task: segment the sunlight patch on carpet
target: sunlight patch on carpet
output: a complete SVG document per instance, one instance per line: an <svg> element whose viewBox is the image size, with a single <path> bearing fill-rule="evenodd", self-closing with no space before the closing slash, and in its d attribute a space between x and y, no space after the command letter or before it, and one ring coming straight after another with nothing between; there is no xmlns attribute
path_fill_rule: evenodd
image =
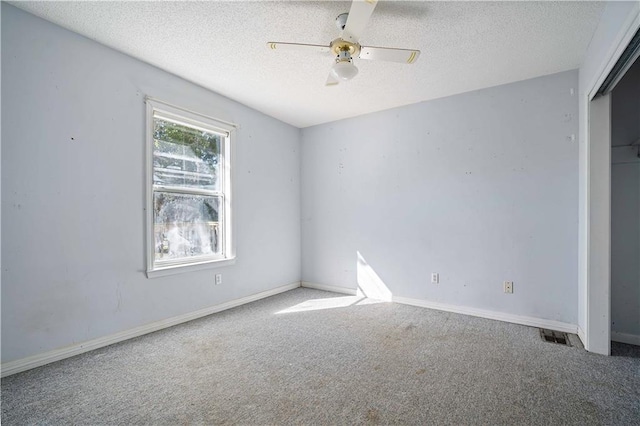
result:
<svg viewBox="0 0 640 426"><path fill-rule="evenodd" d="M282 314L329 309L342 308L354 305L367 305L371 304L382 303L383 301L372 299L368 299L363 296L345 296L341 297L316 299L311 299L296 305L277 312L275 314Z"/></svg>

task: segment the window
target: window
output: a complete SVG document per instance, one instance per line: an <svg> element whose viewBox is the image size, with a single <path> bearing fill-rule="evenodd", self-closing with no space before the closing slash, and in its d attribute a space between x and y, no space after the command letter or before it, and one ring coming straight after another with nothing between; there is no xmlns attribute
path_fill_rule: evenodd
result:
<svg viewBox="0 0 640 426"><path fill-rule="evenodd" d="M231 234L231 141L235 126L147 98L147 256L147 273L149 277L231 263L234 257Z"/></svg>

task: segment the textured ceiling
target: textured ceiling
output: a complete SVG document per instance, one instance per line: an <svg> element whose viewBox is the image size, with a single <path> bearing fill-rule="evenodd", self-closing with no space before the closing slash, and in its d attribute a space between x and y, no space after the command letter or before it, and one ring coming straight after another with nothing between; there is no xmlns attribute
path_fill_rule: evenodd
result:
<svg viewBox="0 0 640 426"><path fill-rule="evenodd" d="M459 93L567 70L579 67L604 6L599 2L410 2L380 1L361 40L362 45L421 49L419 61L412 65L359 60L355 62L361 72L354 80L338 86L324 87L332 61L330 56L272 51L265 46L267 41L327 44L339 35L333 20L337 15L349 10L350 2L314 1L212 2L11 2L16 6L97 41L175 74L295 126L304 127Z"/></svg>

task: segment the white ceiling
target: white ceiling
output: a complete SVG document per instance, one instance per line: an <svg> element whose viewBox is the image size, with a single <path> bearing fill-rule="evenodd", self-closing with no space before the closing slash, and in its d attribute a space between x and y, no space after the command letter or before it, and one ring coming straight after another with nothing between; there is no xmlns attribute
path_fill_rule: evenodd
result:
<svg viewBox="0 0 640 426"><path fill-rule="evenodd" d="M270 50L266 46L267 41L327 44L339 35L333 21L337 15L349 10L350 2L317 1L144 2L11 2L16 6L228 97L298 127L304 127L459 93L567 70L579 67L604 6L602 2L410 2L380 1L361 40L362 45L421 49L419 61L412 65L359 60L355 63L361 71L353 81L333 87L324 86L332 61L331 57L316 53L300 55Z"/></svg>

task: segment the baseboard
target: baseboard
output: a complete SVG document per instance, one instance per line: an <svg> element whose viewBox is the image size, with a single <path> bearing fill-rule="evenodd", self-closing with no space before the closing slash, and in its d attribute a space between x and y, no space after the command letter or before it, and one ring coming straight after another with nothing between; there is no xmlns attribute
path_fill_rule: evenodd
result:
<svg viewBox="0 0 640 426"><path fill-rule="evenodd" d="M586 335L582 328L578 325L577 328L577 334L580 339L582 343L584 348L588 347L587 346L587 342Z"/></svg>
<svg viewBox="0 0 640 426"><path fill-rule="evenodd" d="M4 377L54 362L136 337L196 319L271 296L300 287L301 283L297 281L289 284L217 305L167 319L155 322L99 338L32 356L1 364L1 377Z"/></svg>
<svg viewBox="0 0 640 426"><path fill-rule="evenodd" d="M557 321L517 315L468 307L432 302L427 300L398 297L393 296L393 302L421 307L443 311L467 315L489 319L536 327L577 334L577 325Z"/></svg>
<svg viewBox="0 0 640 426"><path fill-rule="evenodd" d="M398 303L467 315L496 320L535 327L544 328L576 334L579 331L577 325L556 321L504 313L467 307L433 302L427 300L393 296L391 301ZM348 288L304 281L301 281L301 287L352 295L357 295L357 290Z"/></svg>
<svg viewBox="0 0 640 426"><path fill-rule="evenodd" d="M623 343L640 346L640 335L629 334L627 333L623 333L611 331L611 340L616 342Z"/></svg>
<svg viewBox="0 0 640 426"><path fill-rule="evenodd" d="M344 287L330 285L310 282L302 281L301 283L301 287L314 289L332 292L337 293L352 295L356 295L358 290Z"/></svg>

